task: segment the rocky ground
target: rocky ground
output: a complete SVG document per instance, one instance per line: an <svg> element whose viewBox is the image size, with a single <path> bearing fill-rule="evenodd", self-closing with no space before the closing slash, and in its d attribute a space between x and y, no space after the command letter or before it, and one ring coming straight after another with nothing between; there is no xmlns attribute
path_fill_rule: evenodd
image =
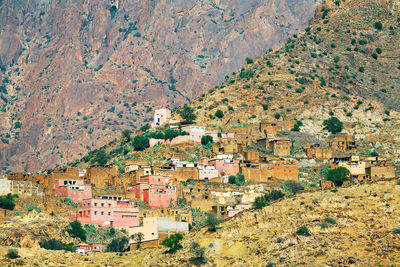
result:
<svg viewBox="0 0 400 267"><path fill-rule="evenodd" d="M394 229L399 227L400 186L396 180L367 185L360 185L347 188L340 188L336 191L320 191L300 194L272 204L264 209L255 211L247 211L221 224L216 233L210 233L204 228L185 237L183 241L183 249L174 254L164 254L165 249L145 249L121 254L109 253L85 256L55 251L47 251L42 249L18 248L21 259L11 260L2 257L1 262L7 264L34 266L177 266L191 265L190 258L194 256L191 246L194 241L205 247L207 262L206 266L264 266L271 263L281 266L378 266L378 264L385 266L400 264L400 235L392 233ZM310 236L302 236L295 233L301 225L309 228ZM337 224L323 224L327 217L333 219ZM4 256L9 247L0 247L0 254Z"/></svg>

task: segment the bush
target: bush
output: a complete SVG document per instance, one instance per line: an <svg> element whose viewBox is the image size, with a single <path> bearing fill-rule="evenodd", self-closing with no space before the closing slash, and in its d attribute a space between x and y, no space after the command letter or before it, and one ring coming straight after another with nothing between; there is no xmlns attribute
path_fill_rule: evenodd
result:
<svg viewBox="0 0 400 267"><path fill-rule="evenodd" d="M264 195L265 200L268 202L277 200L284 197L285 195L282 191L278 190L274 190L269 193Z"/></svg>
<svg viewBox="0 0 400 267"><path fill-rule="evenodd" d="M94 158L92 159L91 163L95 163L96 162L101 165L106 165L110 157L103 149L98 151L97 152Z"/></svg>
<svg viewBox="0 0 400 267"><path fill-rule="evenodd" d="M135 151L142 151L149 147L149 138L142 135L139 135L135 136L132 142L133 148L134 146Z"/></svg>
<svg viewBox="0 0 400 267"><path fill-rule="evenodd" d="M349 170L343 167L337 167L339 168L329 170L327 174L327 180L333 181L336 186L341 186L345 180L346 181L349 180L349 176L350 174Z"/></svg>
<svg viewBox="0 0 400 267"><path fill-rule="evenodd" d="M206 225L208 226L208 230L214 232L215 232L217 228L216 227L221 223L221 219L218 218L215 214L211 213L210 212L207 216L206 221Z"/></svg>
<svg viewBox="0 0 400 267"><path fill-rule="evenodd" d="M277 113L274 115L275 119L280 119L281 115L278 113Z"/></svg>
<svg viewBox="0 0 400 267"><path fill-rule="evenodd" d="M245 61L246 61L247 64L251 64L255 62L254 61L252 58L246 57Z"/></svg>
<svg viewBox="0 0 400 267"><path fill-rule="evenodd" d="M297 235L307 236L311 236L311 235L308 228L305 226L301 226L301 228L300 226L296 232Z"/></svg>
<svg viewBox="0 0 400 267"><path fill-rule="evenodd" d="M191 251L194 255L195 256L190 258L190 262L196 265L197 266L207 263L208 260L207 259L205 256L205 248L200 246L198 243L194 242L193 242L191 247Z"/></svg>
<svg viewBox="0 0 400 267"><path fill-rule="evenodd" d="M127 248L129 244L129 240L127 237L123 236L121 237L117 237L113 239L112 240L107 246L106 251L109 252L124 252Z"/></svg>
<svg viewBox="0 0 400 267"><path fill-rule="evenodd" d="M215 117L219 118L223 118L224 116L224 114L222 110L217 110L215 113Z"/></svg>
<svg viewBox="0 0 400 267"><path fill-rule="evenodd" d="M211 143L211 144L213 143L213 139L212 136L204 135L206 136L202 136L201 140L201 144L203 145L207 145Z"/></svg>
<svg viewBox="0 0 400 267"><path fill-rule="evenodd" d="M255 209L260 209L268 205L269 204L265 199L264 197L256 197L254 203L253 201L252 207Z"/></svg>
<svg viewBox="0 0 400 267"><path fill-rule="evenodd" d="M183 119L187 122L192 122L196 119L196 115L194 113L194 109L185 104L183 108L182 109L179 114L180 114Z"/></svg>
<svg viewBox="0 0 400 267"><path fill-rule="evenodd" d="M266 104L262 104L263 110L268 110L268 105Z"/></svg>
<svg viewBox="0 0 400 267"><path fill-rule="evenodd" d="M79 238L83 241L86 241L86 232L82 227L81 223L78 221L72 221L74 222L70 222L68 229L67 227L67 232L73 237Z"/></svg>
<svg viewBox="0 0 400 267"><path fill-rule="evenodd" d="M400 227L398 227L396 228L391 232L394 234L400 234Z"/></svg>
<svg viewBox="0 0 400 267"><path fill-rule="evenodd" d="M164 139L167 140L169 139L170 140L180 135L181 134L180 131L169 128L165 130L164 135Z"/></svg>
<svg viewBox="0 0 400 267"><path fill-rule="evenodd" d="M383 26L381 22L377 21L379 22L376 22L373 24L374 28L378 30L382 30Z"/></svg>
<svg viewBox="0 0 400 267"><path fill-rule="evenodd" d="M234 175L229 175L228 180L229 183L232 184L236 184L236 176Z"/></svg>
<svg viewBox="0 0 400 267"><path fill-rule="evenodd" d="M130 142L131 141L131 137L132 131L128 129L126 129L122 131L122 137L126 139L127 142Z"/></svg>
<svg viewBox="0 0 400 267"><path fill-rule="evenodd" d="M300 184L296 182L289 182L284 185L288 188L288 190L294 194L295 194L299 191L305 190L304 189L304 187Z"/></svg>
<svg viewBox="0 0 400 267"><path fill-rule="evenodd" d="M52 239L44 240L46 239L41 240L39 244L41 248L47 249L50 250L64 250L74 252L76 249L73 244L74 243L65 244L58 240L54 238L50 238Z"/></svg>
<svg viewBox="0 0 400 267"><path fill-rule="evenodd" d="M322 221L328 224L334 225L337 224L336 220L332 218L328 217L327 217Z"/></svg>
<svg viewBox="0 0 400 267"><path fill-rule="evenodd" d="M325 129L334 134L341 132L343 128L343 123L336 117L331 117L330 119L324 120L323 124L324 128Z"/></svg>
<svg viewBox="0 0 400 267"><path fill-rule="evenodd" d="M7 258L11 259L15 259L20 257L17 250L15 249L9 249L6 255Z"/></svg>
<svg viewBox="0 0 400 267"><path fill-rule="evenodd" d="M242 70L239 75L240 78L250 79L251 78L254 76L254 72L252 70L248 69L249 70Z"/></svg>
<svg viewBox="0 0 400 267"><path fill-rule="evenodd" d="M140 129L141 131L145 132L151 128L152 127L148 124L143 125Z"/></svg>
<svg viewBox="0 0 400 267"><path fill-rule="evenodd" d="M165 239L162 243L162 245L167 247L170 249L166 252L169 253L174 253L178 250L182 248L182 245L178 242L183 239L183 235L178 233L175 234L171 235L169 238Z"/></svg>

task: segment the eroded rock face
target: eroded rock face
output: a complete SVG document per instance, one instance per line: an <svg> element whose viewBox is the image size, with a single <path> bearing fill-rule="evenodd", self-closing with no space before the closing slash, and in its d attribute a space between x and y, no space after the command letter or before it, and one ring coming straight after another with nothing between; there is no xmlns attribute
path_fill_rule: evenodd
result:
<svg viewBox="0 0 400 267"><path fill-rule="evenodd" d="M135 128L150 118L153 107L179 105L211 88L215 84L243 66L245 57L258 56L270 48L278 46L289 36L302 30L313 15L316 7L315 0L262 0L241 1L237 0L204 1L186 0L104 1L6 0L0 2L0 59L2 79L6 78L10 81L3 82L0 118L2 138L8 140L0 144L0 157L4 167L7 160L11 171L22 170L33 171L70 161L90 149L98 148L120 135L120 129ZM22 123L21 129L14 127L17 120Z"/></svg>

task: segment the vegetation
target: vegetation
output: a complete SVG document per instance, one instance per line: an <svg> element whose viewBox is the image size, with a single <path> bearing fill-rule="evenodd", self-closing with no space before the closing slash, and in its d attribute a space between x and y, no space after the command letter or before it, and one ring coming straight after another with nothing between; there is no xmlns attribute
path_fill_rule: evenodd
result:
<svg viewBox="0 0 400 267"><path fill-rule="evenodd" d="M18 197L18 195L13 195L9 193L5 196L0 196L0 208L9 210L13 210L15 208L15 204L14 199Z"/></svg>
<svg viewBox="0 0 400 267"><path fill-rule="evenodd" d="M274 190L269 193L268 193L261 197L257 197L254 202L253 204L253 208L258 209L260 209L270 204L270 202L275 201L284 197L285 195L282 191L278 190Z"/></svg>
<svg viewBox="0 0 400 267"><path fill-rule="evenodd" d="M222 110L217 110L215 113L215 117L219 118L223 118L224 116L224 114Z"/></svg>
<svg viewBox="0 0 400 267"><path fill-rule="evenodd" d="M178 233L171 235L169 238L165 239L162 243L162 245L168 247L167 253L174 253L178 250L182 248L182 246L179 242L183 239L183 235L179 233Z"/></svg>
<svg viewBox="0 0 400 267"><path fill-rule="evenodd" d="M251 64L255 62L254 61L252 58L246 57L245 61L246 61L247 64Z"/></svg>
<svg viewBox="0 0 400 267"><path fill-rule="evenodd" d="M323 126L325 126L324 130L325 129L334 134L341 132L343 128L343 123L336 117L332 117L323 121Z"/></svg>
<svg viewBox="0 0 400 267"><path fill-rule="evenodd" d="M138 136L135 136L132 142L132 144L135 150L138 151L142 151L149 147L149 138L145 136L141 135L136 135Z"/></svg>
<svg viewBox="0 0 400 267"><path fill-rule="evenodd" d="M304 190L304 187L300 184L296 182L289 182L285 184L285 185L289 191L293 193L294 194L295 194L299 191L300 191Z"/></svg>
<svg viewBox="0 0 400 267"><path fill-rule="evenodd" d="M243 185L244 183L245 185L245 178L243 174L242 173L238 173L235 177L235 175L230 175L228 178L228 182L231 184L235 184L239 186Z"/></svg>
<svg viewBox="0 0 400 267"><path fill-rule="evenodd" d="M125 140L126 139L127 142L130 142L131 141L131 137L132 131L128 129L127 129L123 131L122 132L122 136Z"/></svg>
<svg viewBox="0 0 400 267"><path fill-rule="evenodd" d="M205 248L200 246L197 242L193 242L191 247L191 251L194 255L194 256L190 258L190 262L196 265L197 266L207 263L208 260L207 259L205 255Z"/></svg>
<svg viewBox="0 0 400 267"><path fill-rule="evenodd" d="M341 186L345 180L346 181L350 179L349 178L350 173L348 169L343 167L337 167L339 168L329 170L327 174L327 180L333 181L336 186Z"/></svg>
<svg viewBox="0 0 400 267"><path fill-rule="evenodd" d="M201 144L204 145L208 145L213 143L213 139L212 136L204 135L206 136L202 136L201 140Z"/></svg>
<svg viewBox="0 0 400 267"><path fill-rule="evenodd" d="M391 232L394 234L400 234L400 227L398 227L396 228Z"/></svg>
<svg viewBox="0 0 400 267"><path fill-rule="evenodd" d="M129 244L129 240L127 237L123 236L121 237L117 237L113 239L112 240L107 246L106 251L109 252L123 252L127 249Z"/></svg>
<svg viewBox="0 0 400 267"><path fill-rule="evenodd" d="M311 235L308 228L305 226L301 226L301 228L300 226L296 232L297 235L307 236L311 236Z"/></svg>
<svg viewBox="0 0 400 267"><path fill-rule="evenodd" d="M39 243L40 247L45 249L52 250L64 250L74 252L76 249L73 244L74 243L65 244L62 242L54 238L50 238L52 239L44 239Z"/></svg>
<svg viewBox="0 0 400 267"><path fill-rule="evenodd" d="M86 241L86 232L84 228L83 230L81 223L78 221L72 221L74 222L70 222L68 229L67 227L67 232L73 237L79 238L83 241Z"/></svg>
<svg viewBox="0 0 400 267"><path fill-rule="evenodd" d="M15 259L20 257L20 255L19 255L17 250L15 249L9 249L6 255L7 258L11 259Z"/></svg>
<svg viewBox="0 0 400 267"><path fill-rule="evenodd" d="M107 164L107 163L110 158L110 157L104 149L97 151L95 156L92 160L91 162L92 164L97 162L98 164L103 165Z"/></svg>
<svg viewBox="0 0 400 267"><path fill-rule="evenodd" d="M148 124L143 125L140 129L140 131L141 131L145 132L151 128L152 127Z"/></svg>
<svg viewBox="0 0 400 267"><path fill-rule="evenodd" d="M194 113L194 109L185 104L183 108L181 110L179 114L180 114L183 119L187 122L192 122L196 119L196 115Z"/></svg>
<svg viewBox="0 0 400 267"><path fill-rule="evenodd" d="M208 227L208 231L216 232L217 228L217 227L222 221L221 219L217 217L214 213L210 213L207 215L206 224Z"/></svg>

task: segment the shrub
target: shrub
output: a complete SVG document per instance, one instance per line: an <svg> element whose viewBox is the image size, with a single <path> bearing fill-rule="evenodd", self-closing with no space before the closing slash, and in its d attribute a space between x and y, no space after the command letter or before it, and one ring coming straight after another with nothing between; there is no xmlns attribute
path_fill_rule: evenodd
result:
<svg viewBox="0 0 400 267"><path fill-rule="evenodd" d="M180 112L180 116L186 121L188 122L192 122L196 119L196 115L194 113L194 109L185 104L183 108Z"/></svg>
<svg viewBox="0 0 400 267"><path fill-rule="evenodd" d="M217 110L215 113L215 117L219 118L223 118L224 116L224 114L222 110Z"/></svg>
<svg viewBox="0 0 400 267"><path fill-rule="evenodd" d="M365 70L365 68L363 67L359 67L359 72L363 73Z"/></svg>
<svg viewBox="0 0 400 267"><path fill-rule="evenodd" d="M11 259L15 259L20 257L17 250L15 249L9 249L6 255L7 258Z"/></svg>
<svg viewBox="0 0 400 267"><path fill-rule="evenodd" d="M70 222L68 229L67 227L67 232L73 237L79 238L83 241L87 240L86 239L86 232L82 227L81 223L78 221L72 221L74 222Z"/></svg>
<svg viewBox="0 0 400 267"><path fill-rule="evenodd" d="M297 235L307 236L311 236L311 235L308 228L305 226L301 226L301 228L300 226L296 232Z"/></svg>
<svg viewBox="0 0 400 267"><path fill-rule="evenodd" d="M102 150L104 149L97 151L95 157L92 159L91 163L95 163L96 162L101 165L106 165L110 157L105 151L106 150Z"/></svg>
<svg viewBox="0 0 400 267"><path fill-rule="evenodd" d="M281 115L278 113L277 113L274 115L275 119L280 119Z"/></svg>
<svg viewBox="0 0 400 267"><path fill-rule="evenodd" d="M300 184L296 182L289 182L285 184L289 191L293 193L294 194L295 194L299 191L305 190L304 189L304 187Z"/></svg>
<svg viewBox="0 0 400 267"><path fill-rule="evenodd" d="M251 64L255 62L254 61L252 58L246 57L245 61L246 61L247 64Z"/></svg>
<svg viewBox="0 0 400 267"><path fill-rule="evenodd" d="M239 77L243 79L243 78L248 79L252 78L254 76L254 72L252 70L248 69L249 70L242 70L239 75Z"/></svg>
<svg viewBox="0 0 400 267"><path fill-rule="evenodd" d="M107 246L106 251L109 252L122 252L126 250L129 244L129 240L127 237L123 236L121 237L117 237L113 239L112 240Z"/></svg>
<svg viewBox="0 0 400 267"><path fill-rule="evenodd" d="M345 180L346 181L349 180L349 176L350 174L349 170L343 167L337 167L339 168L329 170L327 174L327 179L333 182L337 186L341 186Z"/></svg>
<svg viewBox="0 0 400 267"><path fill-rule="evenodd" d="M181 134L180 131L169 128L165 130L164 135L164 139L166 140L170 140L180 135Z"/></svg>
<svg viewBox="0 0 400 267"><path fill-rule="evenodd" d="M376 50L375 50L377 54L381 54L382 53L382 49L380 48L376 48Z"/></svg>
<svg viewBox="0 0 400 267"><path fill-rule="evenodd" d="M143 125L140 129L141 131L145 132L151 128L152 127L148 124Z"/></svg>
<svg viewBox="0 0 400 267"><path fill-rule="evenodd" d="M202 136L201 140L201 144L203 145L207 145L211 143L211 144L213 143L213 139L212 136L205 135L203 136Z"/></svg>
<svg viewBox="0 0 400 267"><path fill-rule="evenodd" d="M22 124L21 122L15 122L14 124L14 128L18 129L19 128L23 125Z"/></svg>
<svg viewBox="0 0 400 267"><path fill-rule="evenodd" d="M374 28L378 30L382 30L383 26L381 22L377 21L379 22L376 22L373 24Z"/></svg>
<svg viewBox="0 0 400 267"><path fill-rule="evenodd" d="M33 205L28 206L27 210L29 211L27 212L30 212L34 210L39 213L42 211L40 207L37 206L37 204L33 204Z"/></svg>
<svg viewBox="0 0 400 267"><path fill-rule="evenodd" d="M174 253L178 250L182 248L182 245L178 242L183 239L183 235L178 233L175 234L171 235L169 238L165 239L162 243L162 245L167 247L170 249L166 252L169 253Z"/></svg>
<svg viewBox="0 0 400 267"><path fill-rule="evenodd" d="M194 242L193 242L191 247L191 251L194 255L194 256L190 258L190 262L196 265L197 266L207 263L208 260L207 259L205 256L205 248L200 246L198 243Z"/></svg>
<svg viewBox="0 0 400 267"><path fill-rule="evenodd" d="M135 150L138 151L142 151L149 147L149 138L142 135L138 135L134 137L132 144Z"/></svg>
<svg viewBox="0 0 400 267"><path fill-rule="evenodd" d="M263 110L268 110L268 105L266 104L262 104Z"/></svg>
<svg viewBox="0 0 400 267"><path fill-rule="evenodd" d="M229 183L231 184L235 184L236 182L236 176L234 175L229 175L228 180Z"/></svg>
<svg viewBox="0 0 400 267"><path fill-rule="evenodd" d="M11 195L10 193L5 196L0 196L0 208L9 210L13 210L15 207L14 197L15 198L19 196L15 195Z"/></svg>
<svg viewBox="0 0 400 267"><path fill-rule="evenodd" d="M330 119L324 120L323 125L326 128L323 128L334 134L341 132L343 128L343 123L336 117L331 117Z"/></svg>
<svg viewBox="0 0 400 267"><path fill-rule="evenodd" d="M216 214L210 213L207 215L206 222L207 227L208 225L208 230L214 232L216 231L217 227L221 222L222 220L215 215Z"/></svg>
<svg viewBox="0 0 400 267"><path fill-rule="evenodd" d="M268 203L265 199L264 197L256 197L254 203L253 201L252 207L255 209L260 209L268 205Z"/></svg>
<svg viewBox="0 0 400 267"><path fill-rule="evenodd" d="M274 190L269 193L264 195L264 197L267 202L272 201L274 201L284 197L285 195L282 191L278 190Z"/></svg>
<svg viewBox="0 0 400 267"><path fill-rule="evenodd" d="M128 129L126 129L122 131L122 136L125 140L126 139L127 142L130 142L131 141L131 137L132 131Z"/></svg>
<svg viewBox="0 0 400 267"><path fill-rule="evenodd" d="M54 238L50 238L52 239L44 240L46 239L41 240L39 244L41 248L47 249L50 250L64 250L74 252L76 249L73 244L74 243L65 244L58 240Z"/></svg>
<svg viewBox="0 0 400 267"><path fill-rule="evenodd" d="M400 234L400 227L398 227L396 228L391 232L394 234Z"/></svg>
<svg viewBox="0 0 400 267"><path fill-rule="evenodd" d="M327 217L322 221L328 224L334 225L337 224L336 220L332 218L328 217Z"/></svg>

